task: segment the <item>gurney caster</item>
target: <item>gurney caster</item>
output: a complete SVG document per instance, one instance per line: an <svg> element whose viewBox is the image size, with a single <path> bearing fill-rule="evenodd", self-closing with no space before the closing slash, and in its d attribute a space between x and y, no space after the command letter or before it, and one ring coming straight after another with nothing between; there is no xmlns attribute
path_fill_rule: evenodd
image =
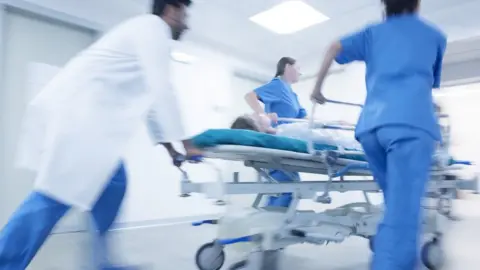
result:
<svg viewBox="0 0 480 270"><path fill-rule="evenodd" d="M445 254L443 249L441 245L441 241L437 238L433 238L435 239L431 240L424 244L421 251L421 258L424 265L430 270L440 270L444 266L445 260Z"/></svg>
<svg viewBox="0 0 480 270"><path fill-rule="evenodd" d="M199 270L220 270L225 262L225 253L223 248L224 247L214 242L210 242L212 243L207 243L201 246L198 250L195 256L195 261L197 266Z"/></svg>

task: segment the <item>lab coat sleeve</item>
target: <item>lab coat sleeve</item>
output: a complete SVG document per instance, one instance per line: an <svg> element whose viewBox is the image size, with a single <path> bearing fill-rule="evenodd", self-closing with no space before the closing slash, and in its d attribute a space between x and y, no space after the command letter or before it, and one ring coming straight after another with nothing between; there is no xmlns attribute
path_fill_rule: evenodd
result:
<svg viewBox="0 0 480 270"><path fill-rule="evenodd" d="M440 42L440 43L437 49L437 56L433 71L434 77L433 88L439 88L441 83L442 67L443 63L443 59L447 44L447 40L443 35Z"/></svg>
<svg viewBox="0 0 480 270"><path fill-rule="evenodd" d="M179 103L174 91L170 90L170 95L168 96L164 95L156 101L147 114L147 126L151 135L153 140L157 143L162 143L187 140L190 137L186 135L183 124L182 114L179 108Z"/></svg>
<svg viewBox="0 0 480 270"><path fill-rule="evenodd" d="M356 32L345 37L340 40L341 45L341 49L335 58L335 61L339 64L347 64L356 61L365 61L366 55L366 44L368 32L368 28L361 30Z"/></svg>
<svg viewBox="0 0 480 270"><path fill-rule="evenodd" d="M179 141L188 139L183 126L182 114L179 108L179 103L174 91L170 90L168 95L162 95L162 97L157 100L147 114L147 126L153 139L157 143L161 143Z"/></svg>
<svg viewBox="0 0 480 270"><path fill-rule="evenodd" d="M147 90L158 94L154 103L147 116L147 123L151 133L157 143L177 141L186 139L181 113L178 100L176 93L170 84L170 49L168 33L162 27L156 18L150 18L145 20L144 25L137 30L142 33L137 33L135 37L135 49L143 71Z"/></svg>

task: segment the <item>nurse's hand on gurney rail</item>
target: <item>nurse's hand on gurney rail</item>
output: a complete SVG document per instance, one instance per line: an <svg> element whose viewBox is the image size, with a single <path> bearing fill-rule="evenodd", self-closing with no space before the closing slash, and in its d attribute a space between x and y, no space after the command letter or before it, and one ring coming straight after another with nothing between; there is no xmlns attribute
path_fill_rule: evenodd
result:
<svg viewBox="0 0 480 270"><path fill-rule="evenodd" d="M326 103L326 99L321 92L322 91L316 90L315 89L312 93L310 99L311 97L312 102L315 102L319 104L323 104Z"/></svg>

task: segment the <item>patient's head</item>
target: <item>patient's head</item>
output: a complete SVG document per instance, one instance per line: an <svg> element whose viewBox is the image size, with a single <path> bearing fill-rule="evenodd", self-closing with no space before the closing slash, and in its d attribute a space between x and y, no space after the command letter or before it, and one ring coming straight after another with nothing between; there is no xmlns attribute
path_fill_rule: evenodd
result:
<svg viewBox="0 0 480 270"><path fill-rule="evenodd" d="M239 129L256 131L260 131L260 129L259 127L253 118L247 115L243 116L241 116L237 118L236 119L232 124L231 127L231 129Z"/></svg>
<svg viewBox="0 0 480 270"><path fill-rule="evenodd" d="M276 132L272 128L270 119L265 115L251 114L253 115L247 115L241 116L236 119L231 126L232 129L239 129L250 130L264 133L268 133L272 134Z"/></svg>

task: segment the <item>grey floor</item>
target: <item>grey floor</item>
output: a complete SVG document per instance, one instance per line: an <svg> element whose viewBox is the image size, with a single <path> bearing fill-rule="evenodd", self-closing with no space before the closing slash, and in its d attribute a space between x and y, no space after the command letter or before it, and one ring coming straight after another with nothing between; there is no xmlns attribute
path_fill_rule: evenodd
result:
<svg viewBox="0 0 480 270"><path fill-rule="evenodd" d="M176 225L115 232L114 239L118 252L116 257L124 262L147 265L146 269L179 270L195 270L193 259L194 254L198 246L212 239L215 235L215 228L208 226L194 228L187 225ZM287 249L283 265L283 269L310 270L367 270L370 253L367 246L367 241L363 239L351 238L341 244L335 244L324 246L299 245ZM36 270L64 270L89 269L87 257L90 250L88 246L89 238L86 233L56 235L50 238L29 269ZM455 222L449 225L449 232L445 243L448 255L448 264L446 270L479 270L480 260L479 248L480 244L480 217L466 217L461 221ZM238 259L230 257L226 266Z"/></svg>

